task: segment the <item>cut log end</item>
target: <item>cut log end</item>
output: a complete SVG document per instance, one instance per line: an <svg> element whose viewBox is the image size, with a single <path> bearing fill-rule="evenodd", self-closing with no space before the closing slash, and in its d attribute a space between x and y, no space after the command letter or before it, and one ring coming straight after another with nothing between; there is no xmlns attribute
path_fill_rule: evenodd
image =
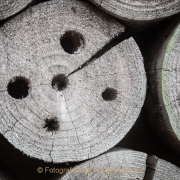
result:
<svg viewBox="0 0 180 180"><path fill-rule="evenodd" d="M11 0L9 1L5 0L1 0L0 3L0 21L4 20L16 14L25 8L34 1L32 0Z"/></svg>
<svg viewBox="0 0 180 180"><path fill-rule="evenodd" d="M103 179L113 180L118 179L139 180L143 180L144 174L145 176L146 166L146 159L147 155L144 153L126 149L114 148L113 149L102 155L98 157L81 164L72 168L72 171L76 169L76 173L69 172L62 177L57 179L58 180L65 180L72 179L70 180L83 179L89 180L92 179L94 180Z"/></svg>
<svg viewBox="0 0 180 180"><path fill-rule="evenodd" d="M154 1L155 0L147 0L149 1L139 0L134 1L128 0L115 0L111 1L107 0L88 0L93 3L108 13L120 19L126 20L129 21L143 21L141 22L165 18L166 17L171 16L175 14L180 12L180 1L178 0L171 0L173 1L165 0L161 0L163 1L158 0Z"/></svg>
<svg viewBox="0 0 180 180"><path fill-rule="evenodd" d="M1 48L0 65L1 82L0 87L0 94L2 101L0 101L0 113L2 118L0 118L0 131L14 146L30 156L49 161L58 162L79 161L94 157L106 151L118 143L126 134L131 128L135 122L139 114L145 98L146 88L146 79L143 62L143 58L137 45L133 38L129 38L103 54L95 60L90 62L91 57L93 56L115 37L123 32L124 28L118 21L87 3L80 1L63 0L65 1L54 0L32 7L3 25L0 32L0 44Z"/></svg>
<svg viewBox="0 0 180 180"><path fill-rule="evenodd" d="M95 180L104 179L113 180L117 179L138 180L158 180L171 179L178 180L180 176L180 168L164 160L160 159L155 156L151 156L141 152L126 149L118 148L114 148L106 153L86 162L76 166L69 171L64 170L62 173L64 175L60 177L56 177L56 180L66 180L70 179L72 180L83 179L87 179L87 180L91 179Z"/></svg>
<svg viewBox="0 0 180 180"><path fill-rule="evenodd" d="M150 112L149 123L153 129L155 129L158 135L165 144L172 148L177 152L180 153L180 102L179 104L180 94L179 81L180 75L179 71L180 67L180 60L179 56L180 52L180 24L178 24L169 35L167 39L159 50L159 54L154 57L159 57L151 60L153 63L149 65L150 72L151 76L149 76L150 91L148 96L148 100L150 103L146 104L147 107L152 108L152 111Z"/></svg>

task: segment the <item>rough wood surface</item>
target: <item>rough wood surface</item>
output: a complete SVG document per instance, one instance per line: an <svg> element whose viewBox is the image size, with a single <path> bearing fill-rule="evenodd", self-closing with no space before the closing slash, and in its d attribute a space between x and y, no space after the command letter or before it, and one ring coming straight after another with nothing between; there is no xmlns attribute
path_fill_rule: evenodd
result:
<svg viewBox="0 0 180 180"><path fill-rule="evenodd" d="M135 151L127 149L121 148L116 147L108 151L108 152L93 159L85 162L70 169L72 170L64 175L58 178L54 178L57 180L68 180L91 179L96 180L103 179L101 180L108 179L117 180L121 179L126 180L162 180L166 179L173 180L180 180L180 168L164 160L160 159L153 155L148 155L142 152Z"/></svg>
<svg viewBox="0 0 180 180"><path fill-rule="evenodd" d="M158 157L152 156L148 156L147 163L149 167L153 172L154 169L154 173L150 173L150 172L148 173L152 175L151 176L149 175L148 177L147 172L146 170L146 175L144 179L145 180L162 180L166 179L171 180L180 180L180 168L164 160L160 159L156 158Z"/></svg>
<svg viewBox="0 0 180 180"><path fill-rule="evenodd" d="M149 90L150 88L148 95L146 104L147 108L152 108L149 118L149 123L165 143L179 153L180 153L180 107L179 80L180 76L179 72L180 66L180 24L178 24L168 35L167 39L157 53L155 53L151 63L148 64Z"/></svg>
<svg viewBox="0 0 180 180"><path fill-rule="evenodd" d="M17 13L22 10L30 4L33 0L0 0L0 20L4 20Z"/></svg>
<svg viewBox="0 0 180 180"><path fill-rule="evenodd" d="M78 161L94 157L108 150L118 143L127 133L135 122L139 114L144 101L146 89L146 80L142 56L138 47L133 38L129 38L113 48L105 54L88 65L81 69L83 63L87 62L91 57L113 38L124 31L124 27L114 19L89 4L80 1L60 0L49 1L33 7L4 24L0 31L0 116L0 131L14 146L30 156L49 161L57 162ZM69 40L74 47L69 47Z"/></svg>
<svg viewBox="0 0 180 180"><path fill-rule="evenodd" d="M131 20L143 21L152 20L163 18L173 15L180 12L180 0L131 0L89 0L100 8L104 10L108 13L120 19Z"/></svg>
<svg viewBox="0 0 180 180"><path fill-rule="evenodd" d="M75 173L70 172L65 174L63 177L58 179L59 180L79 180L83 179L90 180L88 179L99 180L106 180L104 179L113 180L121 180L119 179L128 180L143 180L145 174L146 166L146 159L147 155L144 153L126 149L117 148L113 148L113 149L106 153L100 156L74 167L73 169L76 170L80 170Z"/></svg>

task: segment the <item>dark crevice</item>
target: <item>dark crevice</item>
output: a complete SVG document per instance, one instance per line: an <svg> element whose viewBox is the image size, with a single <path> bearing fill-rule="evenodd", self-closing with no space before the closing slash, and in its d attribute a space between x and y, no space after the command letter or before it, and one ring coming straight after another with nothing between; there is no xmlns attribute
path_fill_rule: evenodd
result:
<svg viewBox="0 0 180 180"><path fill-rule="evenodd" d="M68 86L69 82L68 78L63 74L58 74L60 75L56 75L52 80L52 84L51 84L54 89L58 91L62 91L63 90Z"/></svg>
<svg viewBox="0 0 180 180"><path fill-rule="evenodd" d="M50 132L54 131L58 131L60 126L58 121L57 118L52 118L50 119L45 119L45 126L42 128L47 128L47 131L52 131Z"/></svg>
<svg viewBox="0 0 180 180"><path fill-rule="evenodd" d="M94 61L102 56L107 52L117 45L118 44L127 39L133 36L131 35L133 34L131 34L127 32L123 32L123 33L119 35L114 38L101 49L87 61L75 70L67 75L69 76L79 71L90 64L90 63L94 62Z"/></svg>
<svg viewBox="0 0 180 180"><path fill-rule="evenodd" d="M118 93L116 89L110 88L105 88L107 89L103 92L102 93L102 98L106 101L111 101L116 99Z"/></svg>
<svg viewBox="0 0 180 180"><path fill-rule="evenodd" d="M28 96L29 92L29 80L24 77L18 76L20 77L15 77L11 79L7 86L7 90L9 95L14 98L17 99L22 99Z"/></svg>
<svg viewBox="0 0 180 180"><path fill-rule="evenodd" d="M154 174L155 176L156 166L158 162L158 158L156 156L152 155L148 155L147 157L146 164L146 168L145 175L143 180L153 180Z"/></svg>

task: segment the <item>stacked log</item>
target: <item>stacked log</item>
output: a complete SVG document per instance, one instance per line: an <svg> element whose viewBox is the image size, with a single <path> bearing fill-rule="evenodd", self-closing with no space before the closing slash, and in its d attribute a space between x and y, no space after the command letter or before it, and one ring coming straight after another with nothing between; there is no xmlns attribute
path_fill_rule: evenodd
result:
<svg viewBox="0 0 180 180"><path fill-rule="evenodd" d="M180 176L180 168L162 159L156 158L158 157L151 155L153 156L148 156L147 160L147 164L146 173L144 179L145 180L161 180L168 179L175 180L179 180Z"/></svg>
<svg viewBox="0 0 180 180"><path fill-rule="evenodd" d="M106 179L111 180L121 179L130 180L162 180L166 179L179 180L180 176L180 168L164 160L160 159L155 156L148 155L144 153L127 149L119 148L114 148L106 153L95 158L80 164L76 166L71 169L64 175L60 177L56 178L56 180L77 180L82 179L91 180L89 179L97 180L102 179L102 180Z"/></svg>
<svg viewBox="0 0 180 180"><path fill-rule="evenodd" d="M111 49L100 57L96 58L91 58L100 50L112 39L124 31L124 27L116 20L87 3L81 1L61 0L54 0L30 8L4 24L0 31L0 83L0 132L11 143L17 148L29 156L38 158L46 161L61 162L85 160L96 156L106 151L114 146L124 137L134 124L140 112L143 105L146 91L146 79L143 62L143 58L137 45L133 38L129 38Z"/></svg>
<svg viewBox="0 0 180 180"><path fill-rule="evenodd" d="M73 168L67 173L61 177L56 180L70 180L68 179L75 180L79 180L83 179L90 180L90 179L97 180L101 179L104 180L106 179L111 180L125 179L130 180L141 180L144 178L146 169L146 161L147 155L144 153L136 151L125 149L118 148L114 148L112 149L106 153L95 158L80 164L80 165L76 166Z"/></svg>
<svg viewBox="0 0 180 180"><path fill-rule="evenodd" d="M88 0L91 2L108 13L120 19L126 20L129 21L147 21L165 18L173 15L180 12L180 1L178 0L135 0L137 1L129 0Z"/></svg>
<svg viewBox="0 0 180 180"><path fill-rule="evenodd" d="M3 20L4 20L16 14L22 10L30 4L31 4L33 0L0 0L0 21Z"/></svg>
<svg viewBox="0 0 180 180"><path fill-rule="evenodd" d="M146 102L146 106L149 110L149 119L148 117L149 124L161 139L165 143L170 147L174 149L176 152L180 153L180 119L179 112L180 114L179 97L179 65L180 43L180 24L178 24L171 32L159 50L155 53L153 57L149 63L147 63L148 79L149 88Z"/></svg>

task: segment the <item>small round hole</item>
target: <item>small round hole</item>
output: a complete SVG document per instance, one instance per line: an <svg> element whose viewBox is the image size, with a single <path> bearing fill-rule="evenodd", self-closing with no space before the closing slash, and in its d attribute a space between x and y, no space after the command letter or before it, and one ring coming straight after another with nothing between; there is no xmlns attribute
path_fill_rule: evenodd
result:
<svg viewBox="0 0 180 180"><path fill-rule="evenodd" d="M109 101L117 99L116 98L118 93L116 92L118 91L112 88L106 88L106 89L102 94L102 96L105 101Z"/></svg>
<svg viewBox="0 0 180 180"><path fill-rule="evenodd" d="M58 131L59 129L59 123L57 119L58 118L53 118L51 119L45 119L45 126L42 128L47 128L47 131Z"/></svg>
<svg viewBox="0 0 180 180"><path fill-rule="evenodd" d="M68 78L63 74L58 74L60 75L56 75L53 79L52 82L52 86L55 90L59 91L63 90L68 86L69 82Z"/></svg>
<svg viewBox="0 0 180 180"><path fill-rule="evenodd" d="M70 54L74 54L74 53L79 51L80 50L84 47L84 39L82 35L78 32L72 31L66 31L64 35L60 38L60 43L62 47L65 51L66 52Z"/></svg>
<svg viewBox="0 0 180 180"><path fill-rule="evenodd" d="M7 86L7 89L10 96L16 99L22 99L28 96L29 92L29 80L23 77L15 77L11 79Z"/></svg>

